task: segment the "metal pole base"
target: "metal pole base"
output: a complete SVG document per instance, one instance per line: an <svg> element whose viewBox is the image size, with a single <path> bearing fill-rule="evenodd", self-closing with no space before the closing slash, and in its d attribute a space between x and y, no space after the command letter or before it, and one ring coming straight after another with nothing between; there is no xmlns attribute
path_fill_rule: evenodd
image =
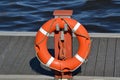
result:
<svg viewBox="0 0 120 80"><path fill-rule="evenodd" d="M62 78L64 79L56 79L56 78L53 80L72 80L72 78L68 79Z"/></svg>

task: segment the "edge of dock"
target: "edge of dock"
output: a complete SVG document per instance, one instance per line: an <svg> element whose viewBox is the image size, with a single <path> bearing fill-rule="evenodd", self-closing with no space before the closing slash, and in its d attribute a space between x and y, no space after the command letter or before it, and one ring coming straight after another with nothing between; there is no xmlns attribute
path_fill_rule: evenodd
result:
<svg viewBox="0 0 120 80"><path fill-rule="evenodd" d="M8 31L0 31L0 36L35 36L37 32L22 32ZM89 33L90 35L90 37L100 37L113 38L120 38L120 33ZM55 33L53 33L49 35L51 36L52 38L54 34ZM73 33L73 38L75 36Z"/></svg>

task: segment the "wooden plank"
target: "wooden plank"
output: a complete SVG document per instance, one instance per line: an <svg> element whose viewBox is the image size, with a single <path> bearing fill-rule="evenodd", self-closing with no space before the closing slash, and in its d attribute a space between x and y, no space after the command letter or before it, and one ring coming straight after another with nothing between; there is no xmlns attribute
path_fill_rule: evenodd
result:
<svg viewBox="0 0 120 80"><path fill-rule="evenodd" d="M47 47L50 54L54 57L55 57L54 50L54 37L49 37L47 43Z"/></svg>
<svg viewBox="0 0 120 80"><path fill-rule="evenodd" d="M99 45L97 58L96 62L95 71L95 75L93 76L103 76L104 74L104 70L105 58L106 52L107 42L107 38L101 38L100 40L100 44Z"/></svg>
<svg viewBox="0 0 120 80"><path fill-rule="evenodd" d="M78 48L78 45L79 47L78 41L76 37L74 37L72 42L73 44L73 49L72 47L73 50L72 51L74 56L77 52Z"/></svg>
<svg viewBox="0 0 120 80"><path fill-rule="evenodd" d="M115 52L116 40L115 38L112 38L108 39L107 54L106 52L105 65L104 76L109 76L113 77L114 75L114 62L115 58L114 60L115 56Z"/></svg>
<svg viewBox="0 0 120 80"><path fill-rule="evenodd" d="M10 38L11 37L5 36L7 37L3 36L0 36L0 54L1 56L4 50L5 50L7 45L8 45Z"/></svg>
<svg viewBox="0 0 120 80"><path fill-rule="evenodd" d="M17 47L16 49L17 49L18 52L18 55L16 56L14 63L12 66L10 74L19 74L19 72L17 72L20 69L21 65L25 62L23 61L26 54L25 54L25 52L23 52L21 53L22 50L23 50L24 48L27 48L27 47L25 47L26 41L27 41L28 37L25 36L24 37L20 37L19 41L17 43L18 45L16 46ZM21 55L22 54L22 55ZM29 67L28 68L29 68Z"/></svg>
<svg viewBox="0 0 120 80"><path fill-rule="evenodd" d="M115 66L114 77L120 77L120 37L118 40L117 38L116 47L115 60Z"/></svg>
<svg viewBox="0 0 120 80"><path fill-rule="evenodd" d="M14 63L16 57L18 53L19 49L17 51L17 46L16 46L19 39L19 37L11 37L9 44L7 45L5 51L2 53L6 54L5 57L3 65L1 67L0 72L3 73L10 73L10 71L12 67L12 66Z"/></svg>
<svg viewBox="0 0 120 80"><path fill-rule="evenodd" d="M6 51L6 49L8 45L10 38L11 37L5 36L7 37L3 36L0 36L0 68L4 62L5 56L8 55L2 52Z"/></svg>
<svg viewBox="0 0 120 80"><path fill-rule="evenodd" d="M27 63L26 60L27 62L26 58L27 60L28 56L32 55L35 56L35 55L34 51L30 51L34 49L29 48L32 46L33 46L35 45L30 45L34 42L32 38L33 37L27 37L27 39L25 41L24 47L19 54L20 54L18 58L20 61L19 60L19 65L17 69L16 68L16 73L23 74L27 72L24 70L25 66L29 68L30 70L29 60Z"/></svg>
<svg viewBox="0 0 120 80"><path fill-rule="evenodd" d="M36 57L36 53L34 49L34 37L29 37L27 38L31 41L28 42L29 46L28 44L29 47L28 47L22 51L27 53L24 54L28 55L29 53L29 56L26 56L26 57L23 64L23 69L22 67L20 73L24 74L35 74L36 72L34 70L34 73L31 72L33 72L31 64L31 61ZM34 65L34 66L38 67L35 65ZM39 65L40 65L40 64L39 63ZM22 72L21 73L21 71L22 71Z"/></svg>
<svg viewBox="0 0 120 80"><path fill-rule="evenodd" d="M86 73L83 75L90 76L94 76L95 74L94 75L96 61L97 57L98 54L97 54L100 41L100 38L93 38L92 42L90 55L88 56L88 60L85 71L84 73Z"/></svg>

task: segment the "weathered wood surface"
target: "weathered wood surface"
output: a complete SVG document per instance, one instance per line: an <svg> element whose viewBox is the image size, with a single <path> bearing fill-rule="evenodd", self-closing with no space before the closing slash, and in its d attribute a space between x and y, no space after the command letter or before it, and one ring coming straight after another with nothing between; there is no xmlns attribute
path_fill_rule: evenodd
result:
<svg viewBox="0 0 120 80"><path fill-rule="evenodd" d="M35 55L34 45L34 41L35 37L33 36L0 36L0 75L5 74L17 74L38 75L40 74L45 75L52 76L54 75L53 71L52 71L41 64L38 60ZM116 77L120 77L120 38L112 38L92 37L92 42L90 54L88 58L88 61L81 66L82 67L76 70L78 71L74 71L74 74L72 75L90 76L99 76ZM54 49L53 38L54 37L50 37L50 38L47 45L48 45L48 49L53 56ZM73 53L75 53L77 49L77 41L74 37L73 42Z"/></svg>
<svg viewBox="0 0 120 80"><path fill-rule="evenodd" d="M42 75L0 75L0 80L54 80L54 77ZM72 80L120 80L120 78L118 77L105 77L91 76L74 76ZM68 80L66 79L59 79L62 80Z"/></svg>

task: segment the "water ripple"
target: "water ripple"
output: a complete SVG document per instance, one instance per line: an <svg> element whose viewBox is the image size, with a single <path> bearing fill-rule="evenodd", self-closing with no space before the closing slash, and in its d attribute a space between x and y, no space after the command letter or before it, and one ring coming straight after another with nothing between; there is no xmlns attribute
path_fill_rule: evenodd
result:
<svg viewBox="0 0 120 80"><path fill-rule="evenodd" d="M36 31L48 20L54 17L53 14L52 16L54 10L59 9L70 9L74 10L74 12L72 18L76 19L77 20L85 26L89 32L107 32L120 33L120 1L118 0L80 0L71 0L67 1L55 0L46 0L40 1L42 0L11 0L13 1L5 0L1 0L0 3L0 31Z"/></svg>

